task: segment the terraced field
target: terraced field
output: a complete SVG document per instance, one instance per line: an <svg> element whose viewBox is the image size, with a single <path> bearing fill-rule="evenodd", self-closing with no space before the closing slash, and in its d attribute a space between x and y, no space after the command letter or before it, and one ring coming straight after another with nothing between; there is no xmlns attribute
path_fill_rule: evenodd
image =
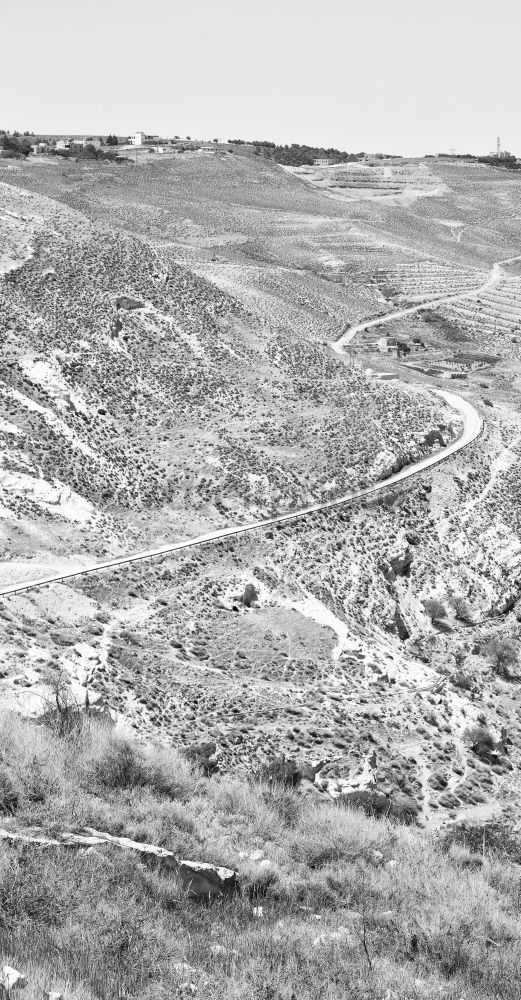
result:
<svg viewBox="0 0 521 1000"><path fill-rule="evenodd" d="M466 331L471 339L483 349L509 357L516 348L511 345L516 344L521 330L521 280L516 278L506 278L499 281L487 290L482 290L474 297L463 302L451 304L443 307L443 313L456 322Z"/></svg>

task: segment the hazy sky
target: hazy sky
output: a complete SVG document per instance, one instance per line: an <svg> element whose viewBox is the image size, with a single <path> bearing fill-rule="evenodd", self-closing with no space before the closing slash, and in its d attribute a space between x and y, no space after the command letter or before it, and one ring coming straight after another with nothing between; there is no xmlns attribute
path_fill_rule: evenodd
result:
<svg viewBox="0 0 521 1000"><path fill-rule="evenodd" d="M0 0L1 73L0 128L47 132L128 134L137 130L179 136L268 139L337 147L353 151L386 151L412 155L448 150L485 152L493 148L499 134L505 147L521 155L519 62L521 4L516 0L316 0L85 0Z"/></svg>

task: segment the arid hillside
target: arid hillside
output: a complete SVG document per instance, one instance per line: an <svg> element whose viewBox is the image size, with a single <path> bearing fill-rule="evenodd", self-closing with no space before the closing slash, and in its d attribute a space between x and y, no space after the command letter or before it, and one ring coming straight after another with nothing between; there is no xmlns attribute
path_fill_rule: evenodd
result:
<svg viewBox="0 0 521 1000"><path fill-rule="evenodd" d="M2 686L6 704L35 714L50 684L65 676L78 700L104 701L122 728L132 727L140 738L183 746L210 740L222 770L245 771L280 753L320 765L314 785L317 795L335 797L367 788L410 799L416 820L431 826L463 816L482 822L500 812L517 817L520 725L516 655L519 584L519 377L517 351L517 256L521 181L498 170L428 163L429 190L402 202L384 192L339 201L277 166L253 159L187 156L146 166L30 163L1 170L0 231L6 236L0 297L2 332L2 583L73 566L341 495L439 449L459 432L458 416L429 390L450 385L477 407L486 424L481 439L442 466L377 498L173 556L4 599L0 612L5 664ZM357 334L349 356L329 346L354 324L381 323ZM381 355L377 342L387 332L408 350Z"/></svg>

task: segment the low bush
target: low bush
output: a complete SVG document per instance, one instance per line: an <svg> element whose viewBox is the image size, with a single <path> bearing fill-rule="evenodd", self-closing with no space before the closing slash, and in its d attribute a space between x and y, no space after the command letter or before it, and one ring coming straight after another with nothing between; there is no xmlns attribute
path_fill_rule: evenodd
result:
<svg viewBox="0 0 521 1000"><path fill-rule="evenodd" d="M482 652L489 661L495 673L504 678L510 679L512 675L512 668L518 666L519 662L518 652L516 646L513 641L503 637L493 636L482 646Z"/></svg>
<svg viewBox="0 0 521 1000"><path fill-rule="evenodd" d="M438 622L447 617L447 611L442 601L436 598L430 598L423 601L425 614L428 616L433 623Z"/></svg>

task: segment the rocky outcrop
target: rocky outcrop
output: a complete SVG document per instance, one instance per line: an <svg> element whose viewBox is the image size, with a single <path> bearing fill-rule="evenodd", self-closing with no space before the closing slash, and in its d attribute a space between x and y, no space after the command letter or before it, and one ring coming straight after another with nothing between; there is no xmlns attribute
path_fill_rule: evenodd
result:
<svg viewBox="0 0 521 1000"><path fill-rule="evenodd" d="M191 897L198 900L206 900L234 895L239 892L238 874L235 870L202 862L177 859L168 849L149 844L136 842L124 837L118 837L90 828L85 828L84 832L78 834L66 831L53 838L42 836L35 836L26 831L0 830L0 840L30 844L43 848L54 847L82 847L93 848L105 845L113 845L122 849L135 851L145 862L156 861L162 869L172 872L180 878L183 890Z"/></svg>

